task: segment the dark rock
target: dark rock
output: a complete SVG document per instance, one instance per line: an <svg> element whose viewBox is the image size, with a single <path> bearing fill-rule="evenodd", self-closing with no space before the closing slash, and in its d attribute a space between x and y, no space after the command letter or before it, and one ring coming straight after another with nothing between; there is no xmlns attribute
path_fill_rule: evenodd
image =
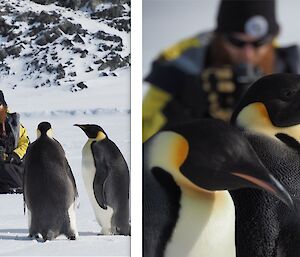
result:
<svg viewBox="0 0 300 257"><path fill-rule="evenodd" d="M112 49L114 51L122 51L123 49L123 44L119 44Z"/></svg>
<svg viewBox="0 0 300 257"><path fill-rule="evenodd" d="M64 21L59 24L59 28L66 34L72 35L76 33L77 34L81 34L85 35L87 33L86 30L82 29L82 26L79 24L74 24L66 19Z"/></svg>
<svg viewBox="0 0 300 257"><path fill-rule="evenodd" d="M103 63L99 66L98 70L103 70L109 68L110 71L112 71L120 67L120 63L121 64L123 60L121 56L120 55L115 53L116 52L110 52L104 59L104 63Z"/></svg>
<svg viewBox="0 0 300 257"><path fill-rule="evenodd" d="M99 72L101 70L107 69L107 68L111 71L113 71L119 68L127 67L130 66L130 55L129 55L124 58L123 58L118 54L112 51L104 58L102 63L98 68Z"/></svg>
<svg viewBox="0 0 300 257"><path fill-rule="evenodd" d="M81 39L83 38L79 36L81 35L76 34L73 39L73 41L79 43L84 44L85 43L83 39Z"/></svg>
<svg viewBox="0 0 300 257"><path fill-rule="evenodd" d="M49 13L43 11L39 14L40 15L36 14L35 18L30 20L29 24L34 24L32 23L38 22L44 24L57 24L59 21L60 15L55 12Z"/></svg>
<svg viewBox="0 0 300 257"><path fill-rule="evenodd" d="M95 60L94 64L100 64L105 63L101 60L103 59L100 59L96 61Z"/></svg>
<svg viewBox="0 0 300 257"><path fill-rule="evenodd" d="M60 64L57 66L57 70L58 76L57 74L56 79L61 79L65 77L65 72L63 68L62 64Z"/></svg>
<svg viewBox="0 0 300 257"><path fill-rule="evenodd" d="M30 11L22 13L20 15L16 16L14 21L23 22L28 22L36 17L38 15L34 12Z"/></svg>
<svg viewBox="0 0 300 257"><path fill-rule="evenodd" d="M56 0L32 0L33 2L44 5L48 5L56 2Z"/></svg>
<svg viewBox="0 0 300 257"><path fill-rule="evenodd" d="M27 36L32 37L37 35L41 32L45 30L45 28L44 24L40 24L37 26L32 26L30 29L29 34L28 32Z"/></svg>
<svg viewBox="0 0 300 257"><path fill-rule="evenodd" d="M7 51L3 48L0 48L0 61L3 61L8 55Z"/></svg>
<svg viewBox="0 0 300 257"><path fill-rule="evenodd" d="M10 71L10 67L7 65L3 63L1 63L0 66L0 72L2 72L2 74L7 75L9 75Z"/></svg>
<svg viewBox="0 0 300 257"><path fill-rule="evenodd" d="M88 88L87 85L82 82L79 82L76 86L80 88L81 89Z"/></svg>
<svg viewBox="0 0 300 257"><path fill-rule="evenodd" d="M131 24L130 19L115 19L111 21L106 22L108 23L106 24L109 25L111 27L115 28L120 31L124 31L129 32L131 31Z"/></svg>
<svg viewBox="0 0 300 257"><path fill-rule="evenodd" d="M10 34L8 33L11 33L13 29L17 28L17 26L14 26L10 25L7 23L6 22L4 18L0 17L0 35L4 37L6 37Z"/></svg>
<svg viewBox="0 0 300 257"><path fill-rule="evenodd" d="M18 57L20 54L23 48L24 50L24 47L22 46L12 46L7 48L6 49L7 52L9 56L10 55Z"/></svg>
<svg viewBox="0 0 300 257"><path fill-rule="evenodd" d="M104 76L108 76L109 75L105 72L101 72L99 75L100 77Z"/></svg>
<svg viewBox="0 0 300 257"><path fill-rule="evenodd" d="M64 38L61 42L61 46L62 45L66 47L70 47L74 46L74 45L71 40L65 38L65 40Z"/></svg>
<svg viewBox="0 0 300 257"><path fill-rule="evenodd" d="M87 70L84 71L87 72L87 73L93 71L94 69L89 66Z"/></svg>
<svg viewBox="0 0 300 257"><path fill-rule="evenodd" d="M76 72L71 72L67 75L71 75L69 76L73 77L77 76Z"/></svg>
<svg viewBox="0 0 300 257"><path fill-rule="evenodd" d="M38 38L37 38L35 42L37 44L42 46L53 42L61 36L62 34L57 27L53 27L53 28L44 32L42 32L42 35Z"/></svg>
<svg viewBox="0 0 300 257"><path fill-rule="evenodd" d="M109 45L104 43L100 43L98 47L98 51L102 51L100 52L104 51L107 51L112 49L112 45Z"/></svg>
<svg viewBox="0 0 300 257"><path fill-rule="evenodd" d="M115 5L107 9L105 9L101 11L95 12L91 14L91 18L94 19L110 19L110 20L115 18L122 17L123 13L124 13L125 9L122 5Z"/></svg>
<svg viewBox="0 0 300 257"><path fill-rule="evenodd" d="M62 64L59 64L56 66L52 64L50 64L46 66L46 71L50 73L51 74L57 74L56 79L61 79L65 77L65 72Z"/></svg>
<svg viewBox="0 0 300 257"><path fill-rule="evenodd" d="M16 38L22 34L22 32L20 32L17 34L13 32L9 32L11 33L8 33L7 41L10 41Z"/></svg>
<svg viewBox="0 0 300 257"><path fill-rule="evenodd" d="M85 51L84 49L81 53L80 58L85 58L87 56L88 52L89 51L85 49Z"/></svg>
<svg viewBox="0 0 300 257"><path fill-rule="evenodd" d="M87 8L90 8L94 13L98 5L102 4L103 2L103 0L90 0L87 5Z"/></svg>
<svg viewBox="0 0 300 257"><path fill-rule="evenodd" d="M98 39L99 39L107 41L111 41L119 43L122 43L122 38L116 35L114 35L107 33L103 31L99 31L94 34L94 36Z"/></svg>

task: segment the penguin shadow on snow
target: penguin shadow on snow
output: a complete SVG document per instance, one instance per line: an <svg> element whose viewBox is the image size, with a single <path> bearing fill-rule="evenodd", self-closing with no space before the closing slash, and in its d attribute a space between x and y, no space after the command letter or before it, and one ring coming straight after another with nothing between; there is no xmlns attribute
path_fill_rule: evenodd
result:
<svg viewBox="0 0 300 257"><path fill-rule="evenodd" d="M26 241L33 240L29 237L28 236L28 229L11 229L7 228L9 229L0 229L0 240L11 240Z"/></svg>

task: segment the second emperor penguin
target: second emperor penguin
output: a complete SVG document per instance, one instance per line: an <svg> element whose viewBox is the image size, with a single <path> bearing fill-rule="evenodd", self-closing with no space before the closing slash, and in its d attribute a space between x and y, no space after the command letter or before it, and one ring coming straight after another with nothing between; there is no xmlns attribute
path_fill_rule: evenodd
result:
<svg viewBox="0 0 300 257"><path fill-rule="evenodd" d="M287 189L293 200L295 208L290 209L271 195L257 189L241 189L230 192L236 208L236 235L237 257L300 257L300 223L299 219L300 213L300 140L300 76L296 74L273 74L261 78L252 85L242 98L233 113L231 122L241 129L265 166L271 171L273 176Z"/></svg>
<svg viewBox="0 0 300 257"><path fill-rule="evenodd" d="M80 127L88 137L88 140L84 146L82 152L82 173L86 189L93 207L96 218L102 228L101 233L105 235L113 234L114 235L130 235L129 214L129 172L127 164L122 154L114 142L112 142L104 131L100 126L92 124L84 124L86 125L75 124L74 126Z"/></svg>

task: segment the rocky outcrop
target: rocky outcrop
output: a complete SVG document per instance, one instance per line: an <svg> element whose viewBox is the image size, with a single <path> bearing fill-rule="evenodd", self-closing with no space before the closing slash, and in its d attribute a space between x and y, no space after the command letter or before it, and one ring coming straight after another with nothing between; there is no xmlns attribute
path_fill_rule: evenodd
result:
<svg viewBox="0 0 300 257"><path fill-rule="evenodd" d="M60 86L68 85L71 91L76 92L87 88L86 83L80 78L82 73L88 73L95 77L110 76L117 76L119 71L130 67L130 54L128 54L128 46L124 46L123 37L124 33L118 31L130 31L130 2L124 0L113 3L105 0L68 0L64 1L44 0L34 0L35 3L44 5L55 4L49 8L44 7L42 12L39 8L18 8L25 3L18 0L12 0L0 6L0 35L2 39L0 50L0 76L12 76L15 70L11 68L12 63L18 62L17 66L21 75L21 81L28 79L34 81L32 86L36 88L53 85ZM86 25L90 23L97 25L103 24L110 25L112 29L105 30L106 26L98 26L103 28L95 32L95 27ZM63 11L62 7L55 8L56 4L70 9ZM71 10L78 10L74 14L70 15ZM16 81L14 88L20 86Z"/></svg>

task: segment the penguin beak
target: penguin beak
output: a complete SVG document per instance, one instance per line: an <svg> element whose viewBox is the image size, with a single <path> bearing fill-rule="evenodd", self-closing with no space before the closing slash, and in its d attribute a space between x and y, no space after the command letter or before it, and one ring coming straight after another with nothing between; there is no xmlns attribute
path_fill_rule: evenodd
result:
<svg viewBox="0 0 300 257"><path fill-rule="evenodd" d="M73 126L77 126L78 127L83 128L83 125L78 124L74 124Z"/></svg>
<svg viewBox="0 0 300 257"><path fill-rule="evenodd" d="M240 172L232 172L231 174L235 176L239 177L249 182L256 187L267 191L274 195L286 204L289 208L293 208L293 201L290 195L289 194L279 181L270 174L268 173L266 169L264 169L257 172L257 174L251 173L253 174L248 174Z"/></svg>

